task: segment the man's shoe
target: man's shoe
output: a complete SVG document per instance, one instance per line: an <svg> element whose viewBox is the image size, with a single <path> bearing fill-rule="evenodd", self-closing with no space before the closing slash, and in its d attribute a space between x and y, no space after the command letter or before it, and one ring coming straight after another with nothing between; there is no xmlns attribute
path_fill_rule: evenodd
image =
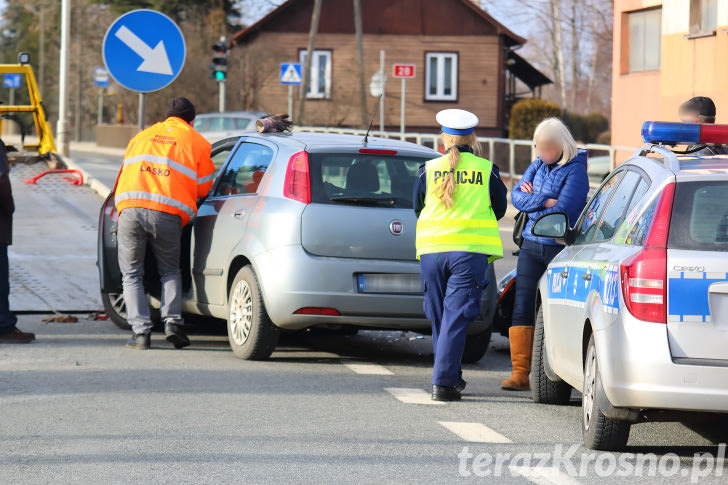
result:
<svg viewBox="0 0 728 485"><path fill-rule="evenodd" d="M165 339L169 342L173 344L175 348L180 349L190 345L190 341L182 329L180 325L169 323L165 323Z"/></svg>
<svg viewBox="0 0 728 485"><path fill-rule="evenodd" d="M457 391L461 393L463 393L463 392L467 385L467 382L463 379L461 378L459 382L456 386L454 386Z"/></svg>
<svg viewBox="0 0 728 485"><path fill-rule="evenodd" d="M431 398L435 401L457 401L461 400L461 393L456 386L446 386L432 385L432 394Z"/></svg>
<svg viewBox="0 0 728 485"><path fill-rule="evenodd" d="M126 347L129 348L139 350L147 350L150 348L151 338L150 334L134 334L126 344Z"/></svg>
<svg viewBox="0 0 728 485"><path fill-rule="evenodd" d="M18 329L14 327L11 331L0 336L0 343L15 344L22 344L29 343L35 339L35 334L31 333L23 332Z"/></svg>

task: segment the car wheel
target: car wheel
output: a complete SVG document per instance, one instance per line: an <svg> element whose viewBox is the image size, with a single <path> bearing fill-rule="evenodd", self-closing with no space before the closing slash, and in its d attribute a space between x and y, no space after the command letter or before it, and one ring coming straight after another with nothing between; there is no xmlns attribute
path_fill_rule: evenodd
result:
<svg viewBox="0 0 728 485"><path fill-rule="evenodd" d="M127 322L126 304L122 293L101 293L101 297L105 312L112 322L119 328L123 330L131 330L131 326Z"/></svg>
<svg viewBox="0 0 728 485"><path fill-rule="evenodd" d="M484 331L479 333L466 336L465 346L461 360L465 363L475 363L481 360L486 352L490 342L492 333L492 326L490 326Z"/></svg>
<svg viewBox="0 0 728 485"><path fill-rule="evenodd" d="M617 451L623 449L627 443L631 426L630 422L611 419L605 416L598 407L597 398L597 386L601 379L600 375L594 338L592 334L588 345L584 367L584 382L582 404L582 433L585 446L590 449L608 451Z"/></svg>
<svg viewBox="0 0 728 485"><path fill-rule="evenodd" d="M245 266L239 270L232 284L228 301L228 315L227 324L229 343L236 357L247 360L263 360L269 358L278 343L279 331L267 314L257 280L250 266Z"/></svg>
<svg viewBox="0 0 728 485"><path fill-rule="evenodd" d="M534 331L534 336L532 354L532 363L531 372L529 377L532 396L534 402L546 404L561 405L568 403L570 400L572 387L562 380L555 381L550 379L546 372L546 357L545 348L543 307L538 307Z"/></svg>

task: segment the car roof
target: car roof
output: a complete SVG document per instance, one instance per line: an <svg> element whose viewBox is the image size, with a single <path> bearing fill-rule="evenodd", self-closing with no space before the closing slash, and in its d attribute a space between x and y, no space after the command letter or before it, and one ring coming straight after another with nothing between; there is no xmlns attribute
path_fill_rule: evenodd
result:
<svg viewBox="0 0 728 485"><path fill-rule="evenodd" d="M264 112L252 111L226 111L224 112L214 112L198 114L197 113L196 118L219 117L252 117L250 116L261 118L268 116L268 114Z"/></svg>
<svg viewBox="0 0 728 485"><path fill-rule="evenodd" d="M255 133L246 136L256 137L260 137L264 139L273 139L278 143L289 145L296 145L300 148L310 149L314 151L325 148L334 147L340 147L361 148L365 146L363 142L364 135L352 135L329 133L293 132L295 133L271 133L261 134ZM440 155L433 149L414 143L399 140L376 137L369 135L367 142L366 147L373 148L384 148L403 151L414 152L420 152L425 156Z"/></svg>

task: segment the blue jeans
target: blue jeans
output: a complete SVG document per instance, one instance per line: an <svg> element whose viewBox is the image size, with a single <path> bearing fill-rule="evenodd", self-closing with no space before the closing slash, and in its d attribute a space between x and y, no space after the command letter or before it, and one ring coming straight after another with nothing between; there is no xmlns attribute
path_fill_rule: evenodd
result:
<svg viewBox="0 0 728 485"><path fill-rule="evenodd" d="M9 310L9 273L8 248L8 244L0 244L0 335L8 333L14 329L17 322L17 317Z"/></svg>
<svg viewBox="0 0 728 485"><path fill-rule="evenodd" d="M541 244L528 240L524 240L519 255L517 265L515 302L512 317L512 326L533 326L535 322L535 303L538 283L552 259L565 247L561 245L555 246Z"/></svg>
<svg viewBox="0 0 728 485"><path fill-rule="evenodd" d="M461 378L461 360L464 349L468 326L477 318L480 312L482 293L487 282L485 276L488 263L486 255L472 252L444 252L421 255L421 270L425 284L425 295L424 308L425 314L432 323L432 337L434 356L434 364L432 385L455 386Z"/></svg>

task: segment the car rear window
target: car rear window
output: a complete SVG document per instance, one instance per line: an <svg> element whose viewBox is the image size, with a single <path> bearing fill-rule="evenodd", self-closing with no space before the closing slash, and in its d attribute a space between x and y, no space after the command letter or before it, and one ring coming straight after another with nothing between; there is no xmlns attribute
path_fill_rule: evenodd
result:
<svg viewBox="0 0 728 485"><path fill-rule="evenodd" d="M410 157L394 155L379 155L354 153L322 154L310 153L309 158L309 166L311 181L311 199L315 203L398 208L412 208L413 188L418 175L419 167L431 158Z"/></svg>
<svg viewBox="0 0 728 485"><path fill-rule="evenodd" d="M675 249L717 251L728 252L728 182L724 181L711 182L707 181L683 182L677 184L669 237L668 248Z"/></svg>

